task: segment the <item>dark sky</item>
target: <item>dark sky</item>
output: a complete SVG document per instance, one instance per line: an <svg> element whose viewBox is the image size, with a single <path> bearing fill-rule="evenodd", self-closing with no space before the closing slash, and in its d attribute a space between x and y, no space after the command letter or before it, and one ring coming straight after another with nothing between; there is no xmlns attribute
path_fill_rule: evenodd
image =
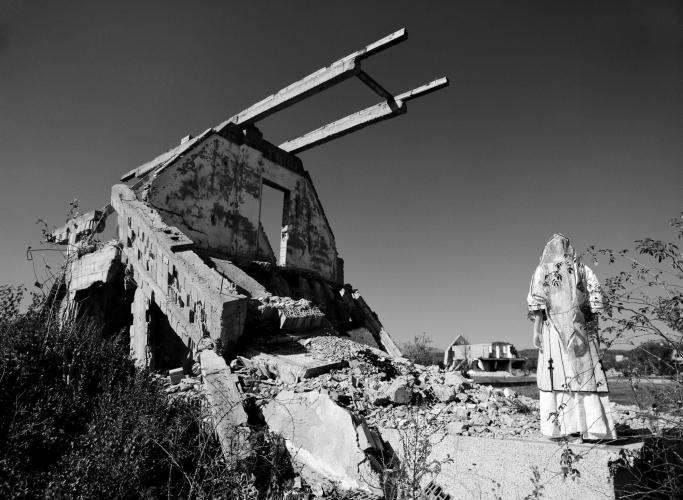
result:
<svg viewBox="0 0 683 500"><path fill-rule="evenodd" d="M26 260L26 247L40 247L39 217L61 226L72 198L79 197L83 212L104 206L119 176L179 143L182 136L201 133L265 97L344 56L405 26L409 40L362 63L364 70L395 94L446 75L451 87L409 103L409 113L301 154L316 186L345 263L347 281L359 289L396 341L403 342L424 331L442 348L458 333L475 342L508 340L520 347L531 347L531 324L526 319L526 297L530 277L546 242L556 231L567 235L578 250L593 244L620 250L641 237L673 238L667 222L683 209L683 10L681 2L483 2L225 2L193 1L39 2L2 0L0 12L0 283L33 283L33 268ZM267 141L277 144L381 101L359 81L351 80L259 123ZM614 271L602 264L594 270L602 281Z"/></svg>

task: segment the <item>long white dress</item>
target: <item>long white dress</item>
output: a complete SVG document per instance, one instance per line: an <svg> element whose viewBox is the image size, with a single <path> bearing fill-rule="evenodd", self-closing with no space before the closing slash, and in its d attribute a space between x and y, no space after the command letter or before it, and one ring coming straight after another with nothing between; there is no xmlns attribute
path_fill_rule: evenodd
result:
<svg viewBox="0 0 683 500"><path fill-rule="evenodd" d="M568 240L563 235L556 235L548 242L539 266L532 277L528 299L529 311L543 311L543 350L539 353L537 374L540 393L541 430L543 435L553 438L580 433L584 439L616 439L609 398L609 390L597 347L597 318L595 314L604 304L599 282L592 271L578 260Z"/></svg>

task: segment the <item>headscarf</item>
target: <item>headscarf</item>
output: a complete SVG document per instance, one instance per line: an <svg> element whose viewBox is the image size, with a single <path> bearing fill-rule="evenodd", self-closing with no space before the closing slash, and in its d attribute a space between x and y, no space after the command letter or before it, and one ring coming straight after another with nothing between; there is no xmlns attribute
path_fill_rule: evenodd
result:
<svg viewBox="0 0 683 500"><path fill-rule="evenodd" d="M540 260L539 271L537 275L543 281L539 284L545 292L547 317L558 333L577 382L581 383L585 362L584 358L589 351L588 339L584 316L580 309L581 304L585 299L585 279L583 269L567 237L561 234L555 234L547 243Z"/></svg>

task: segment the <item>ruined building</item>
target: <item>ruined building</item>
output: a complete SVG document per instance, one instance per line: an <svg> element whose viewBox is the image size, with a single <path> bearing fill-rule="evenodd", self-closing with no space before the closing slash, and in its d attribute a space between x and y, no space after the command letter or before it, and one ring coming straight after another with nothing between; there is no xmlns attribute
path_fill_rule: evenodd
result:
<svg viewBox="0 0 683 500"><path fill-rule="evenodd" d="M195 137L187 136L177 146L120 177L126 184L113 185L110 204L100 211L94 211L72 220L52 234L54 243L69 245L70 261L60 292L62 313L90 314L110 331L130 326L131 354L141 364L156 370L192 366L198 342L205 337L219 342L223 354L229 357L259 336L327 328L394 356L401 354L378 319L357 291L344 281L344 264L337 252L335 238L313 184L297 153L372 124L406 112L406 101L446 86L446 78L394 97L360 69L362 60L407 38L406 30L401 30L314 73ZM260 120L355 75L383 98L383 102L279 146L269 143L254 125ZM284 192L281 241L269 242L263 228L260 211L263 185ZM91 237L113 222L117 223L117 241L93 246Z"/></svg>
<svg viewBox="0 0 683 500"><path fill-rule="evenodd" d="M255 412L252 375L259 373L259 381L293 385L348 365L348 356L340 356L340 347L351 345L373 350L374 360L400 359L400 351L359 292L344 282L344 262L338 255L335 237L313 183L297 153L383 120L406 113L406 102L448 85L446 77L400 95L392 95L361 69L361 61L408 38L403 29L314 73L197 136L185 136L177 146L120 177L125 184L113 185L110 203L103 208L74 218L46 238L56 245L68 245L64 273L52 289L62 319L88 317L101 325L105 334L128 329L131 354L139 365L169 376L172 392L184 375L184 390L195 386L198 375L225 455L240 458L250 450L249 439L255 420L286 436L292 456L302 456L291 432L300 433L276 411ZM338 440L310 439L307 445L331 446L322 462L316 450L308 451L308 481L320 476L344 488L378 493L379 482L382 467L372 452L381 441L369 431L366 421L333 403L329 396L316 391L311 404L323 404L327 416L336 414L335 423L319 426L320 435L329 437L330 425L336 429ZM277 146L269 143L255 125L261 119L354 76L382 97L383 102ZM280 241L269 241L262 223L263 187L281 191L283 199ZM118 236L104 244L96 239L96 235L115 222ZM319 339L337 351L322 356L313 349ZM342 438L341 421L350 439Z"/></svg>
<svg viewBox="0 0 683 500"><path fill-rule="evenodd" d="M435 445L423 465L442 463L441 485L430 483L425 498L463 498L454 492L480 492L496 483L520 498L529 491L529 468L545 471L542 483L549 498L611 498L607 451L581 460L595 469L571 484L548 464L558 464L557 449L521 439L538 437L540 424L537 403L513 392L481 387L454 371L457 344L446 353L450 371L415 365L404 359L380 321L356 289L345 283L343 261L338 255L335 238L309 174L296 154L332 139L406 112L406 101L448 85L445 77L400 95L392 95L360 69L362 60L407 38L403 29L314 73L195 137L188 136L167 152L125 174L113 188L109 205L71 220L48 237L53 243L68 246L64 272L53 289L61 318L89 316L108 332L129 331L131 353L139 365L154 369L170 398L198 397L211 419L226 457L239 460L251 452L253 431L264 429L282 436L302 478L319 497L329 485L368 494L359 498L393 497L405 466L410 469L401 433L413 428ZM357 77L383 98L381 103L278 146L266 141L255 125L259 120L351 77ZM263 186L283 192L282 223L279 241L269 241L262 225ZM496 363L511 362L508 351L489 355L489 348L475 357ZM108 224L117 226L117 238L102 244L94 238ZM524 455L528 460L509 460Z"/></svg>

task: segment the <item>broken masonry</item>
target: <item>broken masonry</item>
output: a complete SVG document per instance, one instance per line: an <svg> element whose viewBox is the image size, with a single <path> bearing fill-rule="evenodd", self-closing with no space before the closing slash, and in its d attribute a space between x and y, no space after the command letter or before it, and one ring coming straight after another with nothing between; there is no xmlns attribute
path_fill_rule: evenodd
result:
<svg viewBox="0 0 683 500"><path fill-rule="evenodd" d="M104 333L129 329L131 355L139 365L155 371L182 370L187 375L201 375L214 387L207 389L214 405L231 407L216 417L235 426L246 426L249 418L239 404L242 395L227 364L238 358L243 365L258 367L265 379L276 378L294 383L340 367L338 362L321 362L295 341L319 336L348 338L392 359L402 355L378 318L356 289L344 282L344 262L338 255L334 236L310 176L297 153L408 111L406 102L449 85L445 77L400 95L392 95L361 69L361 61L408 38L406 30L401 30L312 74L199 135L183 137L179 145L120 177L124 183L112 186L111 201L102 209L77 217L52 233L51 242L68 247L64 277L54 286L61 318L88 316L103 327ZM264 118L355 76L383 98L383 102L277 146L266 141L255 124ZM261 209L264 186L284 193L280 242L269 241L263 227ZM96 245L93 238L116 215L117 239ZM222 443L230 439L225 422L216 424ZM325 398L320 403L327 409L330 403Z"/></svg>

